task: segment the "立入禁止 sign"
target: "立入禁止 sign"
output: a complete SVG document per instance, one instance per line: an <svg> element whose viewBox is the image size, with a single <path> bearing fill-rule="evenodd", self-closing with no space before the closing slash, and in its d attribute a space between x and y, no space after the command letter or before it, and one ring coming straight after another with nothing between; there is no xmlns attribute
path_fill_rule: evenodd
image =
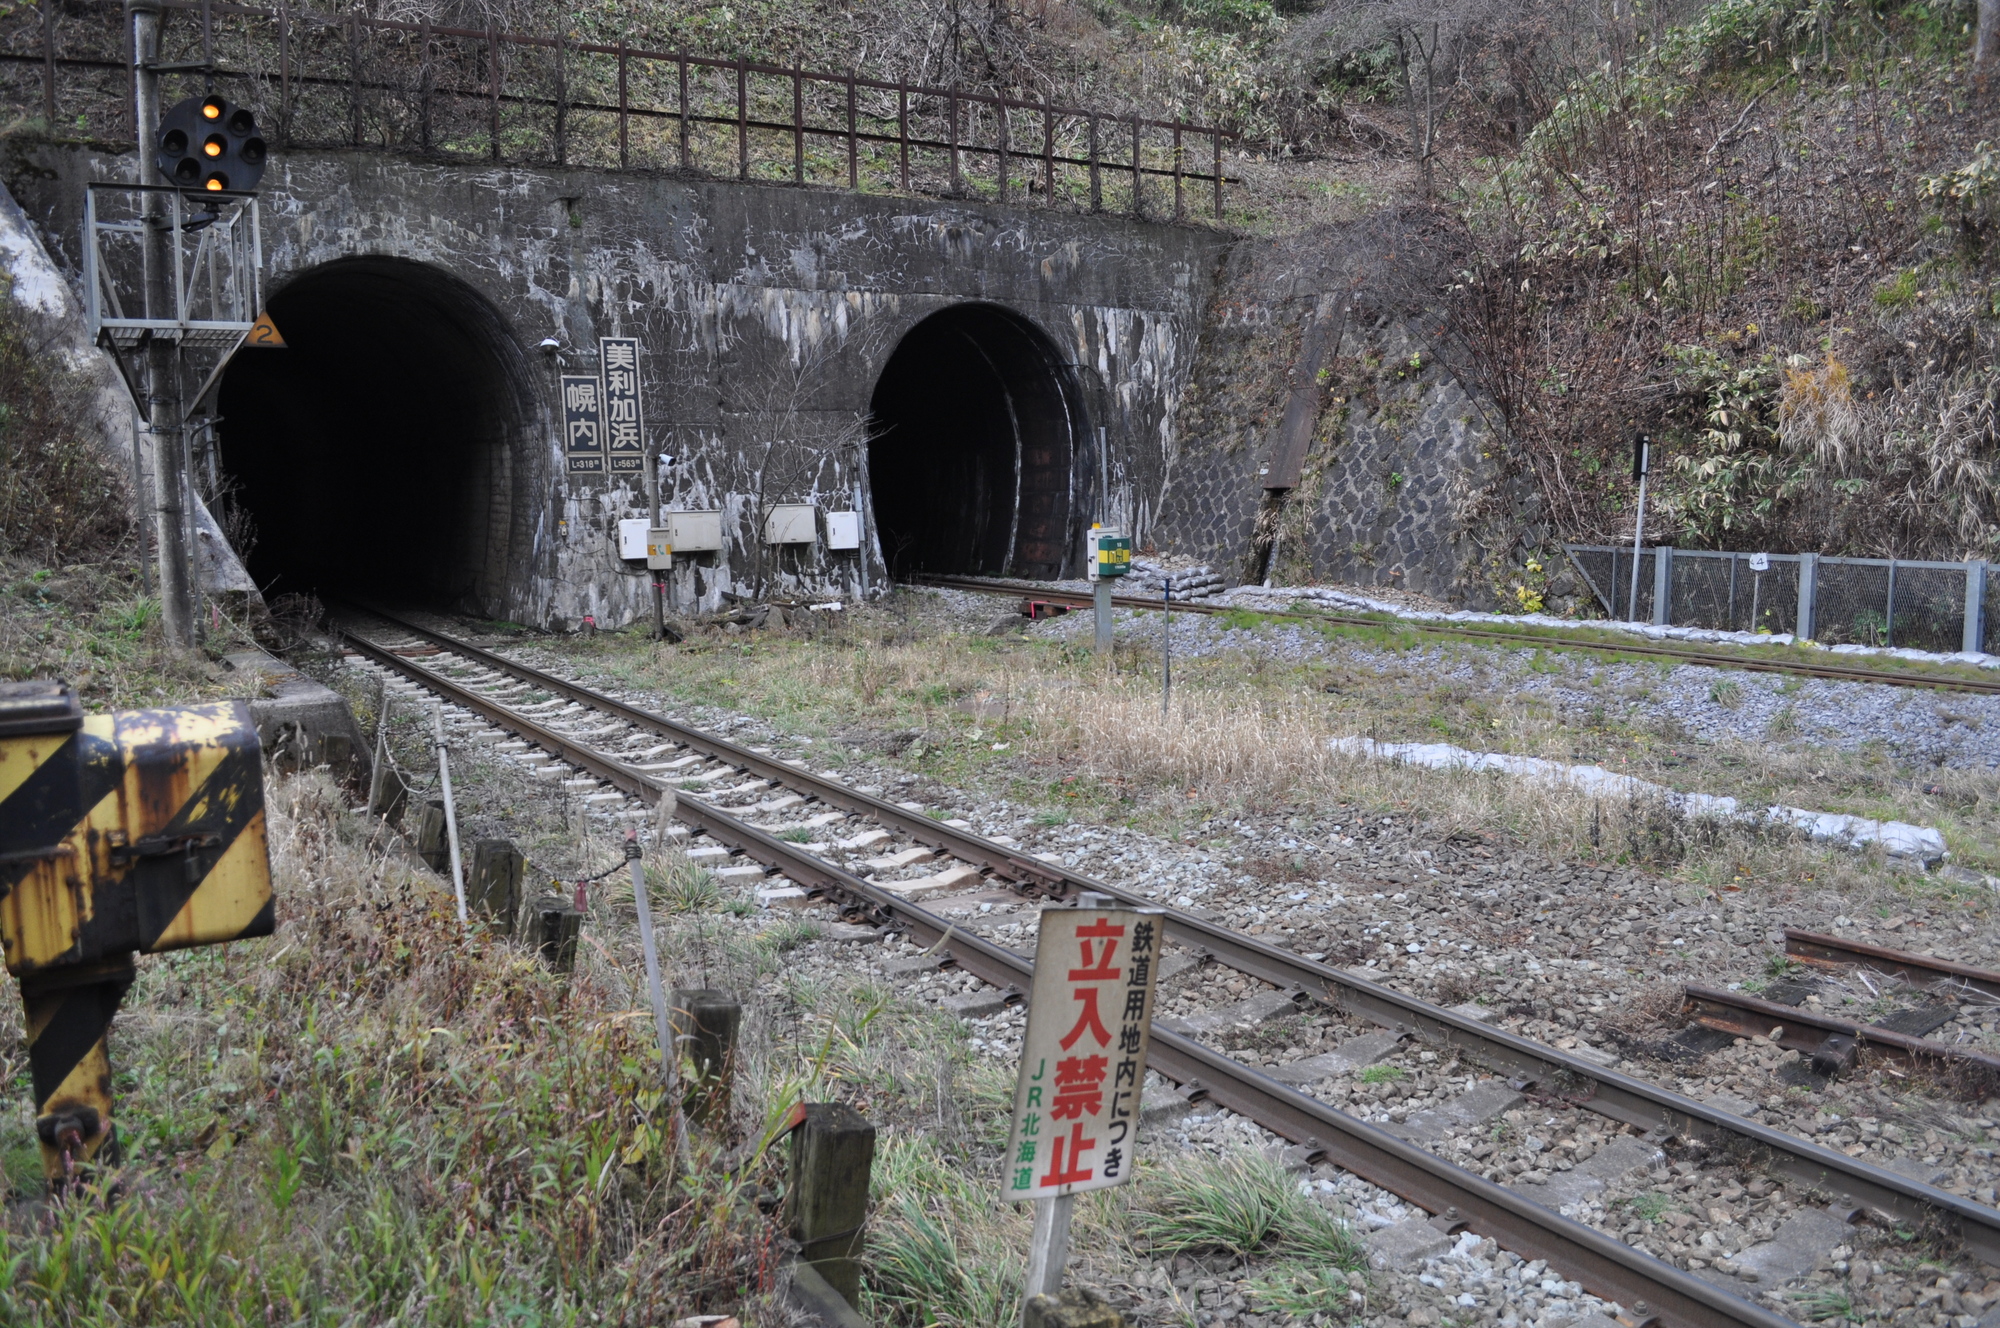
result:
<svg viewBox="0 0 2000 1328"><path fill-rule="evenodd" d="M1132 1173L1163 915L1131 908L1046 908L1041 915L1033 984L1005 1172L1005 1200L1039 1199L1125 1183Z"/></svg>

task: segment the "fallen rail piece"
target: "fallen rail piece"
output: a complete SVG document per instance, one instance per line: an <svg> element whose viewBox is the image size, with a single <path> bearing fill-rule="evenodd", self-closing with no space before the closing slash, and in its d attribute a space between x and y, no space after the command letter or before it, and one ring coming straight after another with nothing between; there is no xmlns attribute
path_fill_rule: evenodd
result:
<svg viewBox="0 0 2000 1328"><path fill-rule="evenodd" d="M1308 619L1374 629L1399 626L1415 632L1531 648L1675 659L1697 665L1844 681L2000 695L2000 680L1875 670L1864 667L1765 659L1656 644L1649 641L1613 642L1560 639L1523 632L1445 622L1400 620L1387 624L1379 618L1321 610L1277 611L1175 599L1168 607L1156 599L1114 595L1113 606L1120 608L1205 614L1253 611L1273 617ZM1090 605L1091 595L1020 581L980 581L966 578L928 575L915 578L915 584L1012 597L1028 593L1044 601L1082 607Z"/></svg>
<svg viewBox="0 0 2000 1328"><path fill-rule="evenodd" d="M1777 805L1756 808L1729 796L1682 792L1593 765L1576 765L1511 754L1475 752L1447 744L1381 742L1363 737L1330 738L1329 744L1335 752L1436 769L1498 772L1524 779L1573 788L1582 793L1628 799L1656 799L1680 815L1802 831L1811 839L1858 851L1878 846L1890 856L1914 859L1927 865L1945 858L1948 849L1942 833L1932 827Z"/></svg>
<svg viewBox="0 0 2000 1328"><path fill-rule="evenodd" d="M2000 1058L1974 1050L1915 1037L1886 1028L1852 1023L1741 993L1689 984L1684 990L1687 1011L1700 1025L1742 1037L1764 1037L1784 1047L1810 1054L1816 1069L1826 1074L1852 1068L1862 1050L1880 1053L1927 1070L1945 1072L1970 1092L1982 1097L2000 1089Z"/></svg>
<svg viewBox="0 0 2000 1328"><path fill-rule="evenodd" d="M1795 928L1784 929L1786 954L1808 963L1829 967L1860 966L1923 988L1970 989L2000 1001L2000 972L1980 969L1968 965Z"/></svg>

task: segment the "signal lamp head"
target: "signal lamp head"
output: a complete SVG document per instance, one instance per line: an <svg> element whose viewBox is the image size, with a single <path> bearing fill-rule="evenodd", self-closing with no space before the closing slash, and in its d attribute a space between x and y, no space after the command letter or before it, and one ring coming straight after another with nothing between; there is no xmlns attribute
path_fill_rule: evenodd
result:
<svg viewBox="0 0 2000 1328"><path fill-rule="evenodd" d="M214 192L245 192L255 189L267 165L268 147L259 130L253 109L216 94L182 101L164 112L154 142L155 168L179 189Z"/></svg>

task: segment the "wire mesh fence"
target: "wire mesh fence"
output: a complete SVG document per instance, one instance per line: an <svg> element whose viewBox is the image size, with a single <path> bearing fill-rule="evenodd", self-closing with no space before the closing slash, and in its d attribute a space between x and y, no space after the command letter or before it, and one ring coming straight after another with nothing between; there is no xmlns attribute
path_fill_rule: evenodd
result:
<svg viewBox="0 0 2000 1328"><path fill-rule="evenodd" d="M277 4L271 9L207 0L164 0L159 61L165 102L216 90L253 109L266 133L282 147L364 147L490 161L658 170L879 192L919 193L1183 219L1196 210L1223 215L1227 131L1211 126L737 60L411 21ZM42 0L42 4L0 7L0 90L27 115L39 109L51 135L107 143L132 142L130 39L120 0Z"/></svg>
<svg viewBox="0 0 2000 1328"><path fill-rule="evenodd" d="M1829 645L1849 644L1948 652L1988 649L1988 626L2000 610L2000 594L1983 561L1956 563L1654 548L1640 550L1635 596L1631 547L1566 545L1564 550L1608 619L1739 632L1791 633Z"/></svg>

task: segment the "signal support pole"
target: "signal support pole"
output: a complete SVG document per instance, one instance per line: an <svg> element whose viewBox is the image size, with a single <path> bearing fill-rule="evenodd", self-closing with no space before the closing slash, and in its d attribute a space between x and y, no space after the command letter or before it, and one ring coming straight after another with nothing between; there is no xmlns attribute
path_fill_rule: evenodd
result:
<svg viewBox="0 0 2000 1328"><path fill-rule="evenodd" d="M151 426L163 628L170 644L185 649L195 646L194 586L189 557L186 444L183 425L178 340L149 332L146 338L148 403ZM127 0L134 52L133 76L135 125L142 166L149 146L157 139L161 118L159 62L161 6L158 0ZM147 319L164 321L177 318L172 244L173 210L164 194L150 191L143 196L145 302Z"/></svg>

